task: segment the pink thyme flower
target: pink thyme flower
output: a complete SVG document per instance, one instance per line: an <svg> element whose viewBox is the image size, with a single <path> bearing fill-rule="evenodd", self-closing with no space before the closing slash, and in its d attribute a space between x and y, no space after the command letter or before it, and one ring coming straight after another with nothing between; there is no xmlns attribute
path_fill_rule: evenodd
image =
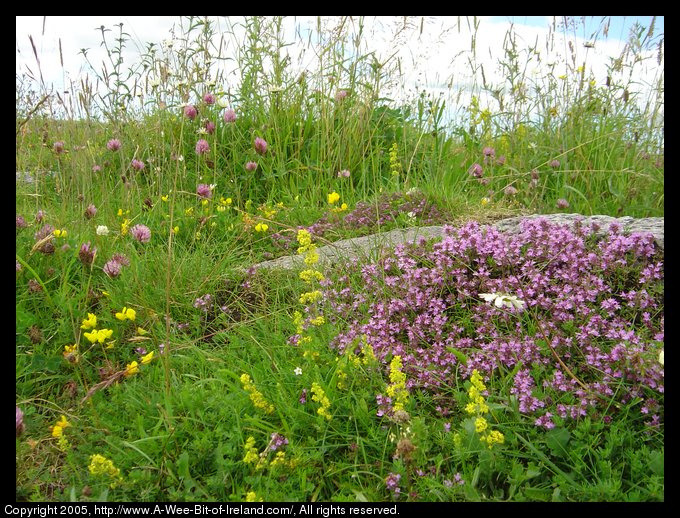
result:
<svg viewBox="0 0 680 518"><path fill-rule="evenodd" d="M212 135L214 132L216 128L216 126L214 122L210 121L206 121L204 126L207 133Z"/></svg>
<svg viewBox="0 0 680 518"><path fill-rule="evenodd" d="M209 105L215 104L216 100L215 96L211 93L206 93L203 98L204 102Z"/></svg>
<svg viewBox="0 0 680 518"><path fill-rule="evenodd" d="M62 141L58 141L53 144L53 149L56 154L62 154L65 150L65 143Z"/></svg>
<svg viewBox="0 0 680 518"><path fill-rule="evenodd" d="M96 164L92 166L92 171L96 173L97 172L101 171L101 166Z"/></svg>
<svg viewBox="0 0 680 518"><path fill-rule="evenodd" d="M133 159L131 163L132 168L138 171L139 171L143 170L145 166L144 162L137 159Z"/></svg>
<svg viewBox="0 0 680 518"><path fill-rule="evenodd" d="M114 152L119 150L120 149L122 145L120 140L118 139L112 139L107 142L107 149Z"/></svg>
<svg viewBox="0 0 680 518"><path fill-rule="evenodd" d="M338 178L343 177L347 178L350 177L350 171L345 169L338 172L337 175Z"/></svg>
<svg viewBox="0 0 680 518"><path fill-rule="evenodd" d="M187 105L184 109L184 115L191 120L195 119L198 113L196 108L192 105Z"/></svg>
<svg viewBox="0 0 680 518"><path fill-rule="evenodd" d="M556 203L558 208L562 209L570 207L569 206L569 204L567 200L565 199L558 199Z"/></svg>
<svg viewBox="0 0 680 518"><path fill-rule="evenodd" d="M236 121L236 113L234 109L230 108L228 108L224 113L223 118L225 123L232 123Z"/></svg>
<svg viewBox="0 0 680 518"><path fill-rule="evenodd" d="M555 159L549 163L550 167L555 168L555 169L559 167L560 167L560 161Z"/></svg>
<svg viewBox="0 0 680 518"><path fill-rule="evenodd" d="M257 137L254 142L254 146L257 153L264 155L267 151L268 144L265 140L259 137Z"/></svg>
<svg viewBox="0 0 680 518"><path fill-rule="evenodd" d="M335 95L335 100L339 102L345 99L348 95L348 91L344 89L341 89L337 91Z"/></svg>
<svg viewBox="0 0 680 518"><path fill-rule="evenodd" d="M248 172L252 172L256 170L258 165L256 162L250 161L245 164L245 168Z"/></svg>
<svg viewBox="0 0 680 518"><path fill-rule="evenodd" d="M134 239L135 239L141 243L148 243L151 238L151 234L150 229L146 226L141 224L137 224L130 229L130 231Z"/></svg>
<svg viewBox="0 0 680 518"><path fill-rule="evenodd" d="M518 191L514 186L510 185L508 185L504 190L505 195L509 196L513 196L517 194L519 192Z"/></svg>
<svg viewBox="0 0 680 518"><path fill-rule="evenodd" d="M468 172L472 176L476 178L480 178L483 174L483 170L481 165L477 163L474 163L470 168Z"/></svg>
<svg viewBox="0 0 680 518"><path fill-rule="evenodd" d="M483 148L483 155L486 157L495 157L495 149L492 147L488 146Z"/></svg>
<svg viewBox="0 0 680 518"><path fill-rule="evenodd" d="M23 216L17 214L16 217L16 228L18 229L22 228L26 228L28 225Z"/></svg>
<svg viewBox="0 0 680 518"><path fill-rule="evenodd" d="M45 211L41 209L39 209L36 213L35 218L36 222L40 223L41 222L42 222L45 216Z"/></svg>
<svg viewBox="0 0 680 518"><path fill-rule="evenodd" d="M199 184L197 187L197 195L201 198L209 199L212 198L212 191L210 185L204 184Z"/></svg>
<svg viewBox="0 0 680 518"><path fill-rule="evenodd" d="M195 149L197 154L201 154L208 153L210 150L209 144L205 139L201 139L197 141Z"/></svg>
<svg viewBox="0 0 680 518"><path fill-rule="evenodd" d="M84 214L87 219L91 219L95 217L97 210L96 206L93 204L89 204L84 213Z"/></svg>

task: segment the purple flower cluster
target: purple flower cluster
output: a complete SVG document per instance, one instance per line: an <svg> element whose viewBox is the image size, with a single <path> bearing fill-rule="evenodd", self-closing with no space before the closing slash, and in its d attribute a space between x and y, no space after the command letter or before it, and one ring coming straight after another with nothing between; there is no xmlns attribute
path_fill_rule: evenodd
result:
<svg viewBox="0 0 680 518"><path fill-rule="evenodd" d="M130 260L124 255L119 253L115 253L112 257L104 266L103 269L104 273L111 278L115 278L119 276L121 272L123 266L130 266Z"/></svg>
<svg viewBox="0 0 680 518"><path fill-rule="evenodd" d="M399 496L400 492L399 482L401 478L401 474L390 473L386 478L385 482L387 489L392 492L394 498L397 498Z"/></svg>
<svg viewBox="0 0 680 518"><path fill-rule="evenodd" d="M91 266L94 261L97 251L97 247L92 247L90 242L82 244L79 250L78 255L79 260L86 266Z"/></svg>
<svg viewBox="0 0 680 518"><path fill-rule="evenodd" d="M610 412L612 399L624 403L638 397L660 397L664 389L664 369L656 360L663 336L663 260L649 234L624 235L613 225L604 239L597 241L596 226L577 225L572 229L539 219L523 221L519 235L505 234L491 227L483 229L475 221L456 230L447 226L442 242L396 246L394 253L366 266L355 260L338 279L323 281L324 315L343 330L331 340L331 347L356 353L364 335L386 370L391 356L401 354L408 387L434 391L451 384L450 378L458 372L469 376L474 368L487 375L500 368L513 370L518 364L535 368L518 370L511 391L517 398L522 413L535 416L537 426L554 427L553 416L575 419L592 411ZM480 293L509 293L527 304L522 316L480 299ZM579 381L555 360L557 354ZM464 354L468 361L463 365L453 351Z"/></svg>
<svg viewBox="0 0 680 518"><path fill-rule="evenodd" d="M269 447L270 451L275 451L279 448L283 446L288 445L288 441L283 435L276 433L272 433L270 442Z"/></svg>
<svg viewBox="0 0 680 518"><path fill-rule="evenodd" d="M193 304L194 307L203 311L207 313L212 303L213 299L211 294L207 294L201 297L196 298Z"/></svg>
<svg viewBox="0 0 680 518"><path fill-rule="evenodd" d="M54 228L51 224L46 224L38 231L34 234L34 238L36 242L41 244L37 247L37 250L44 254L49 254L54 253L55 249L54 242L54 238L53 234ZM42 217L39 219L42 220Z"/></svg>

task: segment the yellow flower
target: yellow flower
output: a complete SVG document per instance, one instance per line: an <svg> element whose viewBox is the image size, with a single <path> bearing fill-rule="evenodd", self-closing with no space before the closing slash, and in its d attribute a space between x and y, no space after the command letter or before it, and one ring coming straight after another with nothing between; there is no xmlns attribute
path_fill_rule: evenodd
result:
<svg viewBox="0 0 680 518"><path fill-rule="evenodd" d="M122 208L119 208L117 212L117 216L122 218L123 212Z"/></svg>
<svg viewBox="0 0 680 518"><path fill-rule="evenodd" d="M60 419L52 428L52 436L56 438L61 438L63 434L63 430L71 425L64 415L61 415Z"/></svg>
<svg viewBox="0 0 680 518"><path fill-rule="evenodd" d="M193 215L193 207L190 207L185 210L185 214L186 216L190 216Z"/></svg>
<svg viewBox="0 0 680 518"><path fill-rule="evenodd" d="M131 222L130 220L126 218L121 224L121 235L125 236L128 233L129 225Z"/></svg>
<svg viewBox="0 0 680 518"><path fill-rule="evenodd" d="M115 315L118 320L124 321L127 319L134 321L136 317L136 312L134 309L130 308L124 307L121 312L117 312Z"/></svg>
<svg viewBox="0 0 680 518"><path fill-rule="evenodd" d="M93 329L96 327L97 323L97 318L94 314L90 313L88 313L87 319L83 320L81 327L81 329L87 330L88 329Z"/></svg>
<svg viewBox="0 0 680 518"><path fill-rule="evenodd" d="M164 202L168 202L169 196L167 195L163 195L162 197L161 195L161 200Z"/></svg>
<svg viewBox="0 0 680 518"><path fill-rule="evenodd" d="M488 424L485 418L481 417L478 417L475 421L475 430L477 433L481 433L485 431L488 427Z"/></svg>
<svg viewBox="0 0 680 518"><path fill-rule="evenodd" d="M136 331L137 335L142 336L149 334L149 332L144 329L140 327L137 327Z"/></svg>
<svg viewBox="0 0 680 518"><path fill-rule="evenodd" d="M258 223L255 227L255 231L258 232L266 232L268 229L269 228L267 224L262 223Z"/></svg>
<svg viewBox="0 0 680 518"><path fill-rule="evenodd" d="M152 360L154 355L154 351L152 351L147 354L141 357L141 364L145 365L150 363Z"/></svg>
<svg viewBox="0 0 680 518"><path fill-rule="evenodd" d="M95 476L107 476L112 479L110 487L113 488L122 480L122 476L120 474L120 469L115 467L114 463L100 454L90 455L90 462L88 469L91 474Z"/></svg>
<svg viewBox="0 0 680 518"><path fill-rule="evenodd" d="M58 238L67 236L67 231L64 229L56 229L53 231L53 235Z"/></svg>
<svg viewBox="0 0 680 518"><path fill-rule="evenodd" d="M106 340L112 336L113 331L109 329L105 329L99 330L94 329L89 333L84 333L84 335L92 344L97 343L103 344Z"/></svg>
<svg viewBox="0 0 680 518"><path fill-rule="evenodd" d="M102 295L106 297L110 297L110 294L106 291L101 291Z"/></svg>
<svg viewBox="0 0 680 518"><path fill-rule="evenodd" d="M246 494L245 502L254 502L258 501L257 498L256 493L253 491L251 491ZM262 499L259 500L262 501Z"/></svg>
<svg viewBox="0 0 680 518"><path fill-rule="evenodd" d="M481 205L484 206L488 205L490 202L491 201L490 198L486 197L483 197L481 200Z"/></svg>
<svg viewBox="0 0 680 518"><path fill-rule="evenodd" d="M340 200L340 195L336 192L335 191L327 195L328 202L329 204L333 204Z"/></svg>
<svg viewBox="0 0 680 518"><path fill-rule="evenodd" d="M566 74L561 74L563 75L558 76L559 79L564 80L567 78Z"/></svg>
<svg viewBox="0 0 680 518"><path fill-rule="evenodd" d="M132 362L126 365L126 370L124 374L126 376L130 376L139 373L138 364L137 360Z"/></svg>

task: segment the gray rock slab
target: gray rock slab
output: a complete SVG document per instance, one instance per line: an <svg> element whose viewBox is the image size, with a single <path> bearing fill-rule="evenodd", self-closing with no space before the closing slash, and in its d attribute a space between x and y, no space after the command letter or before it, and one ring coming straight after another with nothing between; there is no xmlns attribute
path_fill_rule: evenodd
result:
<svg viewBox="0 0 680 518"><path fill-rule="evenodd" d="M430 239L441 239L444 234L444 226L427 226L393 230L388 232L342 240L318 248L319 266L328 267L340 263L344 263L356 258L369 261L377 259L381 252L402 243L414 243L421 238ZM552 223L573 225L578 220L585 226L595 222L600 228L595 233L601 236L606 234L611 223L617 223L625 233L650 233L654 236L656 244L664 250L664 217L651 218L613 217L601 215L587 216L576 214L553 214L541 215L537 214L503 219L486 226L493 226L504 233L515 234L520 233L520 224L523 220L543 218ZM292 255L256 264L255 268L276 269L301 269L305 267L303 255Z"/></svg>

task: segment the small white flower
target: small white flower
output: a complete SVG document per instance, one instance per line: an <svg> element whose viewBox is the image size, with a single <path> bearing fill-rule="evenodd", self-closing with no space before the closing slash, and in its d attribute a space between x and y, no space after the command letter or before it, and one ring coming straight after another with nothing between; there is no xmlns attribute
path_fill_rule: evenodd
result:
<svg viewBox="0 0 680 518"><path fill-rule="evenodd" d="M149 80L149 85L153 88L159 87L161 83L160 79L156 78Z"/></svg>
<svg viewBox="0 0 680 518"><path fill-rule="evenodd" d="M205 127L201 127L197 130L197 134L200 135L206 135L208 133L206 128Z"/></svg>
<svg viewBox="0 0 680 518"><path fill-rule="evenodd" d="M109 234L109 229L107 226L103 225L99 225L96 229L96 234L101 236L105 236Z"/></svg>
<svg viewBox="0 0 680 518"><path fill-rule="evenodd" d="M659 354L658 360L661 365L664 366L664 351L663 348Z"/></svg>
<svg viewBox="0 0 680 518"><path fill-rule="evenodd" d="M219 107L224 108L230 107L229 106L229 101L227 97L226 96L222 96L217 99L217 103Z"/></svg>
<svg viewBox="0 0 680 518"><path fill-rule="evenodd" d="M300 367L296 367L294 370L295 375L298 376L302 375L302 369Z"/></svg>
<svg viewBox="0 0 680 518"><path fill-rule="evenodd" d="M493 293L489 294L485 293L480 293L479 296L487 302L493 302L496 307L501 308L505 306L509 308L514 307L519 310L523 310L526 304L524 301L519 300L516 296L505 293Z"/></svg>

